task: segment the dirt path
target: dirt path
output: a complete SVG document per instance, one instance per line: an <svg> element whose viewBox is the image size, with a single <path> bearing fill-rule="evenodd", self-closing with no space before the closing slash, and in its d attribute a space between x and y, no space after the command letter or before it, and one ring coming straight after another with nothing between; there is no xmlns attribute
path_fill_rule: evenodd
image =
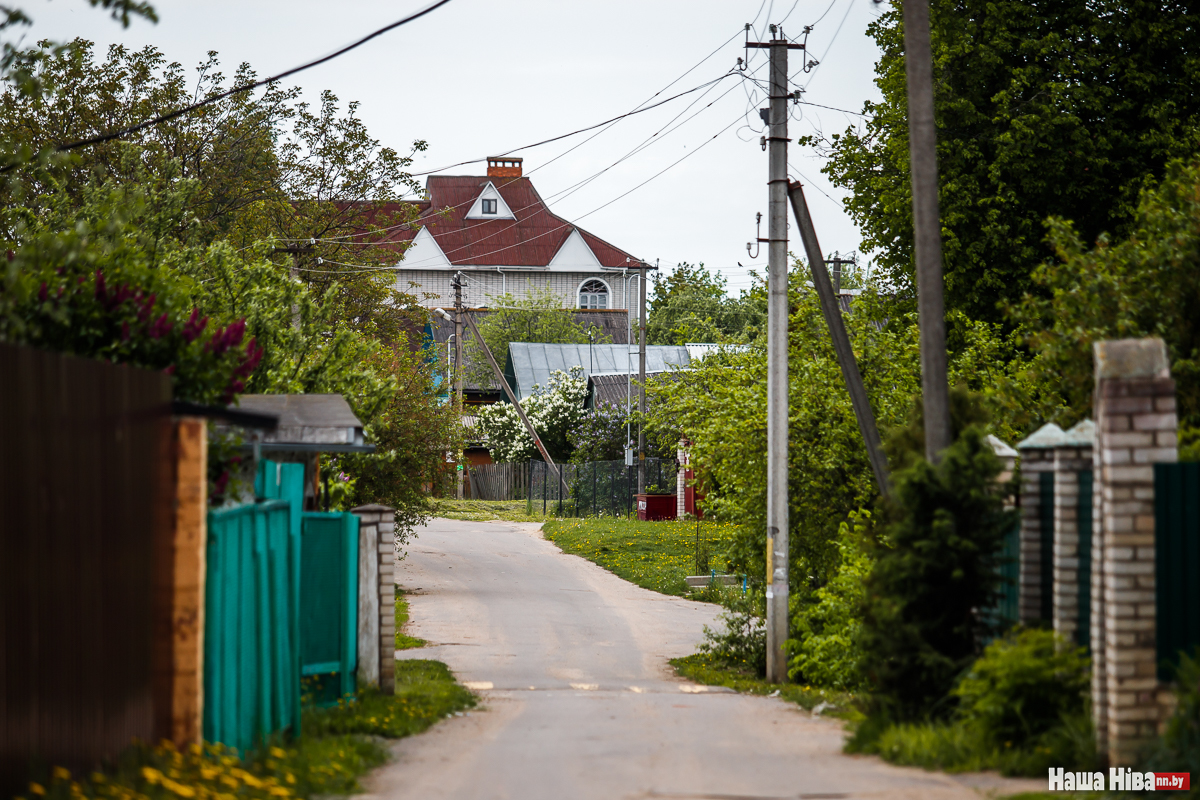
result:
<svg viewBox="0 0 1200 800"><path fill-rule="evenodd" d="M435 520L419 534L397 579L410 593L411 633L432 642L432 647L398 652L398 657L441 659L484 697L481 709L394 745L396 760L372 775L366 784L371 797L472 800L615 800L619 798L673 798L677 800L767 800L771 798L854 798L971 799L1045 787L1043 782L1003 781L985 776L955 778L841 754L841 724L815 717L783 701L697 686L676 678L666 659L694 652L704 625L714 623L716 607L644 591L542 539L536 525Z"/></svg>

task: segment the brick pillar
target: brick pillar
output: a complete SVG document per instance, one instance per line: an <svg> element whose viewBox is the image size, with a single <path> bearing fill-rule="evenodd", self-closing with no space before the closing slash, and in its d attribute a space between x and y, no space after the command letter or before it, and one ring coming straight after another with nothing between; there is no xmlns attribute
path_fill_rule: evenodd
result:
<svg viewBox="0 0 1200 800"><path fill-rule="evenodd" d="M360 684L377 684L383 692L394 692L395 620L394 547L394 509L386 506L371 504L352 509L359 518L359 589L358 680Z"/></svg>
<svg viewBox="0 0 1200 800"><path fill-rule="evenodd" d="M1156 734L1160 711L1157 699L1155 628L1155 495L1153 463L1176 461L1175 383L1171 378L1165 345L1161 339L1098 341L1094 345L1096 387L1093 401L1098 432L1093 456L1095 488L1098 509L1099 571L1103 615L1093 623L1093 629L1102 628L1101 637L1093 636L1093 642L1103 648L1103 658L1094 669L1093 700L1098 709L1097 726L1111 765L1132 766L1139 747Z"/></svg>
<svg viewBox="0 0 1200 800"><path fill-rule="evenodd" d="M1056 424L1048 423L1016 445L1020 458L1021 485L1020 490L1021 527L1019 549L1020 564L1018 582L1018 618L1021 623L1032 623L1050 617L1043 612L1043 575L1042 552L1043 519L1047 510L1041 507L1041 475L1052 473L1054 468L1054 448L1063 440L1063 431ZM1052 565L1047 564L1044 569L1050 569Z"/></svg>
<svg viewBox="0 0 1200 800"><path fill-rule="evenodd" d="M1080 488L1079 473L1092 470L1092 456L1096 425L1090 420L1085 420L1064 433L1064 440L1053 451L1055 482L1053 586L1053 624L1055 632L1072 645L1077 643L1079 632L1081 567L1079 513Z"/></svg>
<svg viewBox="0 0 1200 800"><path fill-rule="evenodd" d="M678 466L677 471L676 486L677 504L676 519L681 520L685 518L686 510L686 467L688 463L688 455L685 443L681 441L677 454L677 462Z"/></svg>

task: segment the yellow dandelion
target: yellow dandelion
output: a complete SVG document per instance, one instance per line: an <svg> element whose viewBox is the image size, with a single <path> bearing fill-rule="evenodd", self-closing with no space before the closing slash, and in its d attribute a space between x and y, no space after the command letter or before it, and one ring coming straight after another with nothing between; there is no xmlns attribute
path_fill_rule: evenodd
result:
<svg viewBox="0 0 1200 800"><path fill-rule="evenodd" d="M152 784L158 783L163 777L162 773L159 771L150 767L142 767L142 774L146 781Z"/></svg>
<svg viewBox="0 0 1200 800"><path fill-rule="evenodd" d="M70 779L71 775L70 771L62 767L55 767L52 771L52 777L56 780L66 781Z"/></svg>
<svg viewBox="0 0 1200 800"><path fill-rule="evenodd" d="M31 782L29 788L30 792L36 795L43 796L46 794L46 790L42 785L35 782Z"/></svg>

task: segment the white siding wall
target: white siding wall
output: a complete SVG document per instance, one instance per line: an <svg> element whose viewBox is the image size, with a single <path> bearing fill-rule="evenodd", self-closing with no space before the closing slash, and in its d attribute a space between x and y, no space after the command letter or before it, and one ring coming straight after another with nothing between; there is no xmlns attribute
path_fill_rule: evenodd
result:
<svg viewBox="0 0 1200 800"><path fill-rule="evenodd" d="M624 295L626 282L619 272L516 272L505 270L503 276L494 270L490 271L464 269L463 301L466 306L489 306L489 295L498 296L505 290L519 299L528 296L531 290L548 288L562 298L564 307L576 307L578 303L577 291L583 281L592 278L603 280L610 288L610 308L629 308ZM454 290L451 282L454 272L447 270L398 270L396 289L416 295L421 305L428 307L452 307L454 302ZM637 277L629 276L628 289L633 306L637 307L638 295ZM424 292L434 293L434 297L422 298ZM410 282L418 284L415 288Z"/></svg>

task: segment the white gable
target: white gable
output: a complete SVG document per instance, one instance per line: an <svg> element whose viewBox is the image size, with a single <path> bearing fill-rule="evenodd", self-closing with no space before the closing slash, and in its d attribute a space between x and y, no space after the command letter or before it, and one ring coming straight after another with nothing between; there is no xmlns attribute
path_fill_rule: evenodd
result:
<svg viewBox="0 0 1200 800"><path fill-rule="evenodd" d="M574 229L549 264L549 268L594 269L601 269L600 263L577 229Z"/></svg>
<svg viewBox="0 0 1200 800"><path fill-rule="evenodd" d="M449 268L451 264L427 227L423 227L414 238L412 244L407 250L404 259L396 265L403 269L426 268Z"/></svg>
<svg viewBox="0 0 1200 800"><path fill-rule="evenodd" d="M464 219L516 219L514 215L490 180L475 201L466 215ZM495 213L489 214L484 213L484 200L495 201Z"/></svg>

